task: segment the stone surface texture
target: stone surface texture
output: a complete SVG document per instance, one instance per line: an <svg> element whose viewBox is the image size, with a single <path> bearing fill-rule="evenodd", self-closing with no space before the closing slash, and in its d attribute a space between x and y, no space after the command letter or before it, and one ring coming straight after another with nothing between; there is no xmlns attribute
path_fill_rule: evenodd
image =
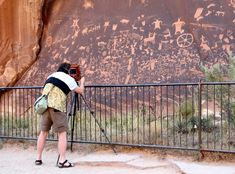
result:
<svg viewBox="0 0 235 174"><path fill-rule="evenodd" d="M11 86L15 84L21 77L31 66L36 60L39 49L39 41L41 37L42 29L41 13L43 4L43 0L36 0L38 1L30 0L0 0L0 86Z"/></svg>

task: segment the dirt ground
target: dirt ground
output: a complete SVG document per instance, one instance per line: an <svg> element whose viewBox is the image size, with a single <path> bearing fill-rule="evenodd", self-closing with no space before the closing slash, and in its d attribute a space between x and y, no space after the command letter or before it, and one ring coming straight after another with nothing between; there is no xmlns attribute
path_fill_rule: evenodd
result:
<svg viewBox="0 0 235 174"><path fill-rule="evenodd" d="M57 142L48 142L46 145L43 158L43 166L38 166L34 165L36 153L36 142L20 141L13 140L3 141L0 138L0 174L44 174L48 173L53 174L62 174L66 173L73 174L77 173L82 174L94 173L99 174L118 174L122 173L129 174L127 173L144 174L194 174L198 173L203 174L222 174L220 173L229 174L235 174L235 159L234 155L228 155L215 154L211 155L205 154L205 158L198 162L198 155L191 152L185 152L181 153L172 151L158 150L149 149L129 148L117 147L117 155L113 152L111 147L107 146L80 144L74 144L72 153L68 148L67 158L71 161L75 163L75 167L66 169L61 169L56 167L56 163L58 155L57 150Z"/></svg>

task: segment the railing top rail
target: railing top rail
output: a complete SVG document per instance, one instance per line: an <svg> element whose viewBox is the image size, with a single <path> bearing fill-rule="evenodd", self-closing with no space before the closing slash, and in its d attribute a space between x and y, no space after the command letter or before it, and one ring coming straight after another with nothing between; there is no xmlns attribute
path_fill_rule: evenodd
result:
<svg viewBox="0 0 235 174"><path fill-rule="evenodd" d="M108 84L100 85L86 85L86 87L137 87L154 86L187 86L192 85L190 86L196 85L200 84L199 83L203 85L234 85L235 83L235 81L231 82L201 82L195 83L197 82L193 83L156 83L140 84L114 84L108 85L110 84L106 85Z"/></svg>
<svg viewBox="0 0 235 174"><path fill-rule="evenodd" d="M41 86L17 86L13 87L0 87L0 91L3 91L9 89L40 89L43 87Z"/></svg>
<svg viewBox="0 0 235 174"><path fill-rule="evenodd" d="M200 84L203 85L234 85L235 83L235 81L229 81L227 82L206 82L182 83L155 83L137 84L102 84L86 85L85 87L104 87L139 87L156 86L187 86L191 85L191 86ZM1 90L14 89L40 89L44 86L16 86L14 87L0 87L0 92Z"/></svg>

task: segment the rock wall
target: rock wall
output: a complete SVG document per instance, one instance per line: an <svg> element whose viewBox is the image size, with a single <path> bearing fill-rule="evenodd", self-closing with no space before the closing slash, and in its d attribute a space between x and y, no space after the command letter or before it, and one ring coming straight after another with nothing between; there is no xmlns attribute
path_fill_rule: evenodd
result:
<svg viewBox="0 0 235 174"><path fill-rule="evenodd" d="M234 37L235 27L235 4L234 0L132 0L48 0L44 2L44 8L42 12L43 30L43 34L41 40L41 49L36 62L29 68L25 67L26 72L17 83L17 85L42 85L47 76L52 72L56 70L58 65L62 62L67 61L81 65L83 74L85 75L89 84L124 84L147 83L170 82L192 82L204 77L199 66L205 66L209 67L214 64L227 64L228 53L234 54L235 46ZM27 40L22 44L26 50L32 51L38 38L35 33L41 27L37 27L27 32L23 32L21 39ZM40 11L42 4L37 4L32 2L35 6L38 5L35 11ZM38 26L40 19L36 18L34 25ZM31 53L30 61L35 60L35 56ZM33 35L36 41L30 42L32 38ZM7 46L8 52L10 52L11 46ZM4 38L5 45L10 45ZM17 44L16 49L21 50Z"/></svg>
<svg viewBox="0 0 235 174"><path fill-rule="evenodd" d="M41 12L42 10L43 0L36 0L38 1L30 0L0 0L0 86L9 86L14 85L36 60L37 54L39 50L39 41L41 37L42 29Z"/></svg>

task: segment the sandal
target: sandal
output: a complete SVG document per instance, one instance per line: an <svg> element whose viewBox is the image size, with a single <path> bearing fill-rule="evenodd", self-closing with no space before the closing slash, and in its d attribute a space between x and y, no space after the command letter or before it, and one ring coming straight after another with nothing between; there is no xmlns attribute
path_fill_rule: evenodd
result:
<svg viewBox="0 0 235 174"><path fill-rule="evenodd" d="M36 160L35 163L35 165L42 165L42 160Z"/></svg>
<svg viewBox="0 0 235 174"><path fill-rule="evenodd" d="M65 168L74 167L74 164L73 164L69 162L67 161L69 160L66 160L62 163L59 162L58 167L61 168Z"/></svg>

